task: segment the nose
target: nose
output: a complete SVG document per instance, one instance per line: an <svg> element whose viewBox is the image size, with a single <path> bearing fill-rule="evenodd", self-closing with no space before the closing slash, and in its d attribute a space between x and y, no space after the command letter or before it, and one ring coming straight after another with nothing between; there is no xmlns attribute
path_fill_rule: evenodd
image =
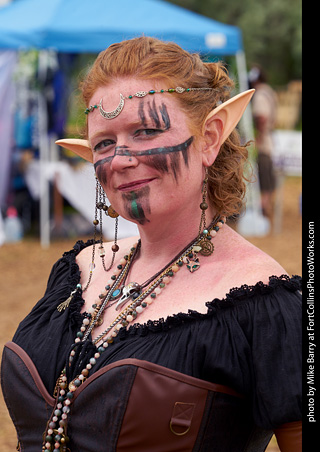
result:
<svg viewBox="0 0 320 452"><path fill-rule="evenodd" d="M137 158L135 157L134 153L131 153L129 147L127 146L116 146L115 150L114 155L111 162L111 170L116 171L120 171L128 167L136 167L139 163Z"/></svg>

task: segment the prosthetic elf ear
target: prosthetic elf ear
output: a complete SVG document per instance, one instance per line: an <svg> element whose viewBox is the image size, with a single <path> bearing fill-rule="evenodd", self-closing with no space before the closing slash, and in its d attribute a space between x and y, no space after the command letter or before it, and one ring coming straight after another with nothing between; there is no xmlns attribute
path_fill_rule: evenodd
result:
<svg viewBox="0 0 320 452"><path fill-rule="evenodd" d="M221 119L223 123L223 129L221 141L221 145L224 142L235 128L240 120L243 114L255 91L253 88L237 95L228 100L212 110L208 115L205 120L203 130L205 130L206 125L208 121L215 117Z"/></svg>
<svg viewBox="0 0 320 452"><path fill-rule="evenodd" d="M77 154L84 159L92 163L93 161L93 156L91 148L88 141L87 140L79 139L61 139L54 142L58 145L72 151L73 152Z"/></svg>

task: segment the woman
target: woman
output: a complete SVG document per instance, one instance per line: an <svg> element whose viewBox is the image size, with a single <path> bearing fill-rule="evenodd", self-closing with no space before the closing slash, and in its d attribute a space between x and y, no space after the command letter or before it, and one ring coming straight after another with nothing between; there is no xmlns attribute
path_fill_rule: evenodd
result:
<svg viewBox="0 0 320 452"><path fill-rule="evenodd" d="M197 55L191 55L174 44L144 37L112 45L100 54L81 87L87 109L87 140L61 140L57 143L71 149L94 164L97 180L95 227L101 221L103 212L115 219L118 214L138 225L140 237L116 240L110 249L100 241L98 258L96 244L79 242L55 264L49 278L46 294L22 323L4 352L2 385L9 409L16 426L22 450L65 451L231 451L264 451L274 430L284 451L298 451L301 447L300 427L299 340L300 315L299 278L289 278L279 264L246 241L225 224L226 217L240 211L245 188L243 173L247 153L234 130L253 93L247 92L229 99L232 82L220 63L203 63ZM17 389L13 395L8 388L14 384ZM111 205L106 206L104 191Z"/></svg>

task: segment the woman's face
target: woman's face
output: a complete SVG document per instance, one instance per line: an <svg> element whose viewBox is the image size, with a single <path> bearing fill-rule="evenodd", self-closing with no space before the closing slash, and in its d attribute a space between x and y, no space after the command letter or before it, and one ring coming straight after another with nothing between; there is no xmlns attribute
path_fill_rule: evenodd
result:
<svg viewBox="0 0 320 452"><path fill-rule="evenodd" d="M88 115L88 136L93 154L93 160L97 176L101 183L112 205L121 216L142 225L146 224L158 215L179 213L179 209L194 209L193 203L198 209L201 198L201 186L204 174L201 155L195 148L195 140L188 127L186 115L182 111L176 98L181 94L157 93L140 98L125 99L125 104L121 113L113 119L104 119L97 108ZM90 105L97 105L101 100L104 111L112 111L119 105L120 93L125 97L141 91L167 88L163 83L132 78L121 78L108 85L97 90L90 101Z"/></svg>

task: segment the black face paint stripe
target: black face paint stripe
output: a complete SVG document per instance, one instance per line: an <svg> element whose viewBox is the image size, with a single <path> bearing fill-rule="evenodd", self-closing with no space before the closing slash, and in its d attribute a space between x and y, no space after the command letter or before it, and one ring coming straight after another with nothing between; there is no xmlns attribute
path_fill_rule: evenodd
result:
<svg viewBox="0 0 320 452"><path fill-rule="evenodd" d="M154 148L148 150L140 151L130 150L127 146L116 147L115 151L113 156L107 157L98 161L94 165L95 170L101 165L111 162L115 155L124 156L138 157L143 156L150 156L158 154L163 155L171 154L173 153L182 152L185 163L188 167L188 160L187 151L189 147L193 141L192 135L189 139L179 145L173 146Z"/></svg>
<svg viewBox="0 0 320 452"><path fill-rule="evenodd" d="M106 185L107 183L107 176L106 172L103 168L102 166L95 166L96 175L101 184Z"/></svg>
<svg viewBox="0 0 320 452"><path fill-rule="evenodd" d="M97 171L100 166L106 164L104 163L108 163L111 162L114 157L114 155L113 155L109 157L107 157L98 161L94 163L94 167L96 171Z"/></svg>
<svg viewBox="0 0 320 452"><path fill-rule="evenodd" d="M168 130L170 127L171 126L169 114L168 114L166 106L163 102L162 104L159 108L162 118L163 122L165 126L165 130Z"/></svg>
<svg viewBox="0 0 320 452"><path fill-rule="evenodd" d="M142 100L139 102L138 115L139 116L143 126L145 127L147 126L146 119L144 112L144 101Z"/></svg>
<svg viewBox="0 0 320 452"><path fill-rule="evenodd" d="M151 119L155 125L158 129L162 126L161 125L155 101L155 99L153 99L152 106L150 102L148 102L149 111L149 115Z"/></svg>
<svg viewBox="0 0 320 452"><path fill-rule="evenodd" d="M158 171L163 172L168 172L169 170L167 158L167 154L155 154L147 157L146 158L146 163L147 165L152 167Z"/></svg>

